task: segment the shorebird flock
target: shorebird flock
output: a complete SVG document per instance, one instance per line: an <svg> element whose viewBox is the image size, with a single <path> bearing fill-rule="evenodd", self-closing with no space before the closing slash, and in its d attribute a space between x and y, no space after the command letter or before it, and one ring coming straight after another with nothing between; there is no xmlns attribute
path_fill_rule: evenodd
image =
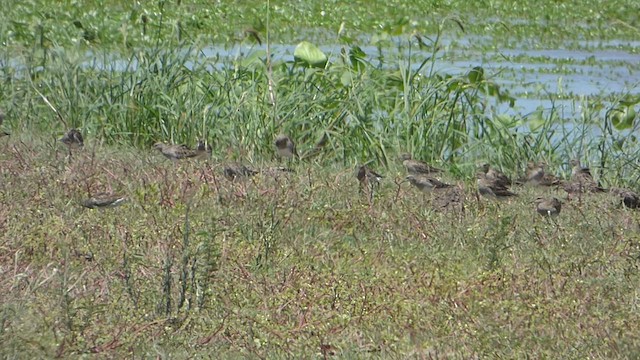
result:
<svg viewBox="0 0 640 360"><path fill-rule="evenodd" d="M492 200L506 200L519 196L511 187L516 186L551 187L561 188L566 192L568 201L593 193L609 193L619 198L622 205L632 209L640 209L640 196L630 189L620 188L605 189L595 181L589 169L582 166L579 160L571 160L572 171L570 179L564 180L546 171L546 162L529 162L524 176L514 181L497 169L488 164L483 164L477 168L477 188L476 195ZM397 157L408 173L402 182L407 182L421 192L430 194L434 210L464 210L464 201L465 195L463 186L459 184L449 184L437 178L445 173L442 169L433 166L423 161L415 159L409 153L403 153ZM187 159L211 157L212 149L203 141L199 141L195 150L181 144L167 144L159 142L152 146L165 157L175 162ZM360 192L368 194L370 201L385 178L365 164L356 168L356 177L360 186ZM239 163L234 163L223 166L223 175L231 181L251 177L261 172L294 172L290 167L274 167L262 170L254 169ZM545 217L555 217L560 215L563 201L557 197L547 197L539 196L532 204L537 213ZM291 161L300 159L294 141L288 136L280 133L273 142L275 153L281 158ZM87 208L97 208L114 207L125 201L125 197L108 193L100 193L80 203ZM72 149L78 149L84 146L83 136L78 129L71 129L58 140L67 146L71 157ZM0 113L0 126L5 115Z"/></svg>
<svg viewBox="0 0 640 360"><path fill-rule="evenodd" d="M479 166L476 174L477 182L477 195L493 200L506 200L519 196L516 192L512 190L512 186L552 187L561 188L567 193L566 200L580 199L590 193L603 193L608 192L620 198L622 204L628 208L635 209L640 208L640 198L637 193L629 189L618 188L604 189L594 179L589 169L581 166L579 160L573 160L569 163L573 166L570 180L563 180L546 171L546 164L542 162L529 162L524 176L514 181L500 171L485 163ZM405 180L418 190L433 195L432 202L434 210L464 210L464 192L462 186L445 183L438 178L444 171L423 161L413 159L410 154L404 153L398 157L406 170L407 174ZM551 218L559 215L562 208L563 201L556 196L548 197L539 196L533 203L535 211L542 216ZM357 174L361 189L368 189L370 196L379 184L383 177L365 165L359 167Z"/></svg>
<svg viewBox="0 0 640 360"><path fill-rule="evenodd" d="M528 163L525 176L514 182L502 172L485 163L480 166L476 175L477 179L477 194L490 199L503 200L519 196L510 188L514 185L541 187L553 187L562 188L567 194L567 201L591 193L601 193L608 192L619 197L623 205L632 209L640 209L640 198L637 193L629 189L617 188L605 189L595 181L589 169L582 166L579 160L573 160L569 163L572 167L571 179L563 180L552 174L546 172L546 165L543 161L538 163L532 162ZM454 185L444 183L434 177L443 171L422 161L412 159L409 154L403 154L399 157L409 175L405 178L419 190L425 192L436 192L444 189L455 188ZM539 196L534 202L536 212L542 216L549 217L555 217L560 214L563 202L558 197L545 197ZM445 206L453 202L461 202L460 191L454 192L449 191L437 196L436 208Z"/></svg>

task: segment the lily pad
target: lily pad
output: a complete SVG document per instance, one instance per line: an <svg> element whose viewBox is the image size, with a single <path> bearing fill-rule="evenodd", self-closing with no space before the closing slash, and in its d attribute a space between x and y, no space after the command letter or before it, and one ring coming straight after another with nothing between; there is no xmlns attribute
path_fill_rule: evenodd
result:
<svg viewBox="0 0 640 360"><path fill-rule="evenodd" d="M633 106L629 106L615 109L611 111L610 116L613 127L619 130L626 130L632 128L634 124L637 114Z"/></svg>
<svg viewBox="0 0 640 360"><path fill-rule="evenodd" d="M315 45L311 43L306 41L301 41L297 46L294 52L294 57L295 61L305 64L312 67L318 67L322 68L325 67L328 60L327 56Z"/></svg>
<svg viewBox="0 0 640 360"><path fill-rule="evenodd" d="M483 81L484 79L484 70L482 67L476 66L468 73L468 79L471 84L477 84Z"/></svg>

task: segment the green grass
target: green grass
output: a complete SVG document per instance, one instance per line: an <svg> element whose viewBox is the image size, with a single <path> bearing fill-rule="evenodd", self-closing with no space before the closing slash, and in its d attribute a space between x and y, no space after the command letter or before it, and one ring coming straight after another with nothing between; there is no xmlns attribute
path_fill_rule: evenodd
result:
<svg viewBox="0 0 640 360"><path fill-rule="evenodd" d="M417 51L420 46L413 37L406 36L395 52L386 52L378 60L365 56L357 46L343 46L346 56L334 54L325 68L307 68L288 59L266 64L262 52L253 52L230 59L201 58L199 48L143 49L132 52L126 62L117 63L106 51L94 58L73 49L48 52L37 50L25 53L24 67L5 67L1 106L7 114L6 128L12 132L61 134L71 127L81 128L85 135L106 144L146 148L158 141L193 144L200 138L212 143L217 154L252 159L269 158L272 138L281 131L294 137L303 153L316 152L315 162L327 164L375 161L386 166L399 151L409 151L426 160L446 162L454 174L471 176L476 161L490 161L514 172L523 169L527 161L541 158L557 167L563 166L569 158L584 157L610 169L611 179L633 179L637 169L618 169L615 164L631 162L638 154L637 138L625 134L638 126L634 112L629 112L640 100L637 96L612 91L605 96L575 100L581 118L565 118L560 109L553 108L527 115L507 116L497 110L499 104L517 104L517 100L493 80L498 76L480 67L470 68L465 74L453 75L434 70L439 61L438 37L427 48L433 55L419 61L401 51ZM549 99L566 99L568 95L552 94Z"/></svg>
<svg viewBox="0 0 640 360"><path fill-rule="evenodd" d="M557 223L544 220L534 212L532 201L539 194L556 194L556 190L519 188L520 197L509 204L475 199L473 184L447 177L466 188L465 213L440 213L432 211L429 198L407 184L394 185L405 176L399 166L391 165L372 205L359 191L352 167L295 164L296 174L277 176L259 175L252 180L231 183L221 176L221 161L173 163L150 151L103 147L93 138L67 162L63 146L47 139L14 137L0 142L1 196L0 222L2 250L2 352L8 357L64 357L95 353L110 357L185 357L215 353L222 357L322 357L321 344L341 357L499 357L631 358L640 344L637 299L640 260L639 213L620 208L618 200L605 194L565 203ZM128 196L128 202L114 209L87 210L77 204L89 194L111 189Z"/></svg>
<svg viewBox="0 0 640 360"><path fill-rule="evenodd" d="M636 39L640 25L637 2L632 0L550 1L510 1L505 0L470 2L464 1L359 1L346 3L341 1L326 1L321 3L312 1L271 2L270 7L263 1L222 1L214 3L203 1L164 1L140 2L87 0L61 3L41 0L28 0L7 8L0 16L0 40L11 47L32 46L39 43L51 46L87 45L119 48L145 46L169 40L207 43L226 43L244 40L244 29L253 28L264 34L265 25L269 23L272 40L278 42L293 42L301 40L325 41L332 38L342 26L346 31L345 36L354 39L363 34L371 35L385 33L395 35L417 31L424 34L434 34L443 19L449 17L457 18L469 33L488 35L502 44L523 42L556 46L566 40Z"/></svg>
<svg viewBox="0 0 640 360"><path fill-rule="evenodd" d="M568 158L583 157L611 169L611 179L634 179L637 169L617 169L615 163L628 163L638 155L637 138L626 135L638 126L633 108L640 100L634 89L611 91L585 99L570 92L542 95L552 100L566 99L575 101L580 118L567 119L560 108L508 117L496 110L500 104L517 104L518 98L496 84L505 77L520 82L519 74L507 74L499 68L492 72L481 67L471 67L461 74L450 74L436 70L453 56L443 45L443 37L456 37L466 24L448 16L421 37L401 20L394 29L382 27L387 36L376 35L377 55L367 55L359 49L366 44L343 32L331 38L331 43L340 45L340 53L329 54L329 62L322 68L304 68L289 55L269 63L265 52L248 47L228 57L202 57L203 46L211 43L158 32L156 39L124 46L102 43L89 48L83 44L70 45L62 41L50 44L34 39L29 46L15 47L1 54L3 86L0 90L0 108L7 113L6 128L14 132L61 133L72 127L81 128L85 135L109 144L146 148L157 141L194 144L198 137L212 143L217 153L252 159L270 157L266 152L275 133L285 132L296 138L304 151L319 150L318 163L375 161L386 166L395 152L408 150L426 160L450 162L454 174L471 176L475 161L490 161L514 172L522 169L528 160L541 158L560 168ZM169 12L201 9L191 3L160 3L152 4ZM518 97L524 98L546 94L546 87L533 84ZM577 5L553 3L535 11L555 6L578 7L575 14L584 14L598 4ZM92 14L106 21L127 8L123 5L108 8L109 16L100 16L101 6ZM552 70L560 75L571 73L570 68ZM278 31L275 19L265 31ZM284 14L272 8L269 13L276 18ZM36 5L25 3L14 12ZM81 14L84 3L72 9ZM416 10L402 5L396 11ZM494 2L493 7L506 7L506 3ZM55 11L75 13L61 6ZM567 131L588 136L570 136ZM44 2L39 13L46 14ZM136 14L151 13L137 9ZM613 5L599 9L613 10ZM314 24L299 23L308 28Z"/></svg>

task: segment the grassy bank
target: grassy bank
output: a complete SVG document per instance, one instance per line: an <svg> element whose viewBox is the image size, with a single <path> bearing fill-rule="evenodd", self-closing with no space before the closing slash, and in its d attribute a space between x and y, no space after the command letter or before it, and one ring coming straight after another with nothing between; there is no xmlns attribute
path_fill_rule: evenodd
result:
<svg viewBox="0 0 640 360"><path fill-rule="evenodd" d="M258 175L251 180L231 182L222 177L221 167L228 160L190 161L174 164L154 152L104 147L92 139L68 161L65 149L48 139L3 138L0 144L2 257L2 349L6 356L67 356L96 353L109 357L176 357L212 354L222 357L320 357L331 354L346 357L505 357L632 358L639 344L637 290L640 249L638 241L638 213L621 208L618 199L601 194L566 203L556 222L545 220L533 211L535 196L557 194L553 189L517 188L521 196L511 202L477 201L472 184L456 181L465 191L465 212L442 213L432 210L430 197L405 184L396 185L405 175L396 164L384 173L387 177L371 203L359 192L353 168L295 164L296 174ZM79 201L102 190L125 194L129 201L113 209L89 210L78 206ZM272 163L254 163L253 167L266 167Z"/></svg>
<svg viewBox="0 0 640 360"><path fill-rule="evenodd" d="M4 126L9 132L60 135L72 127L80 128L86 136L107 145L130 146L146 149L157 141L194 145L198 138L212 144L217 156L268 160L273 158L271 144L275 135L281 131L292 136L305 156L320 164L366 162L371 160L385 167L400 151L408 151L425 160L445 163L456 176L472 176L476 162L489 161L515 174L523 170L527 161L543 159L558 171L566 171L568 159L580 157L607 171L600 175L610 184L636 178L638 168L631 165L638 154L637 138L633 135L638 126L634 109L640 98L624 93L611 92L600 97L574 100L580 118L565 118L562 109L553 108L524 115L505 115L499 109L519 101L494 82L496 75L478 66L468 68L465 73L454 75L436 70L440 61L439 37L422 46L413 36L404 36L394 50L380 51L377 57L364 54L358 46L343 45L341 54L332 54L323 68L306 66L312 56L294 64L293 56L266 64L264 52L258 51L226 58L202 57L199 48L143 49L132 52L129 58L114 58L109 53L87 54L76 50L34 51L14 65L5 67L2 106L7 116ZM410 55L420 50L420 56Z"/></svg>
<svg viewBox="0 0 640 360"><path fill-rule="evenodd" d="M519 196L506 203L477 198L474 174L477 165L487 161L516 179L529 161L546 161L549 171L568 178L568 160L579 157L606 187L620 185L636 189L640 174L635 89L608 88L601 94L582 98L569 91L548 95L546 84L521 84L520 77L492 67L485 49L517 43L536 48L589 40L637 38L637 3L623 0L576 2L495 1L488 4L452 1L427 5L407 2L327 3L322 10L314 1L271 5L269 16L271 43L311 40L336 46L333 53L321 54L313 45L272 59L244 31L251 27L265 42L266 15L264 2L195 3L190 1L145 3L101 2L59 3L25 1L0 14L0 38L7 46L0 53L0 108L6 115L0 140L0 352L8 357L73 357L94 354L109 358L137 357L316 358L422 357L427 358L633 358L640 346L637 284L640 264L640 214L624 208L611 193L566 200L557 220L542 219L533 209L536 196L566 196L555 188L516 187ZM464 210L444 213L437 208L437 195L424 195L403 181L406 174L395 158L404 151L446 170L442 179L463 188ZM281 132L294 138L304 159L289 164L295 173L269 171L233 182L223 176L223 167L235 161L262 169L283 165L276 157L272 140ZM172 163L151 148L155 142L195 144L201 138L213 147L211 159ZM372 198L359 190L354 167L367 162L386 177ZM438 70L455 60L467 34L492 41L468 45L480 57L461 72ZM102 192L114 192L128 198L120 207L95 210L82 208L81 201ZM502 109L544 92L551 106L525 114L508 115ZM596 57L561 61L549 73L590 72ZM70 156L58 139L71 127L84 133L85 147ZM509 76L524 94L513 95L498 82ZM205 55L210 44L222 44L223 55ZM569 115L555 101L572 101L576 111ZM633 73L637 64L619 59L623 72Z"/></svg>

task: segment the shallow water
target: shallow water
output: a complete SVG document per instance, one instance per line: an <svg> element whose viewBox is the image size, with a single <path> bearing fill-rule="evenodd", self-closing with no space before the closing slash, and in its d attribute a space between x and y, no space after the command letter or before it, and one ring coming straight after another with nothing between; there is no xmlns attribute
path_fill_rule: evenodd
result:
<svg viewBox="0 0 640 360"><path fill-rule="evenodd" d="M561 107L566 116L575 117L580 115L581 107L569 106L557 101L553 103L549 100L549 94L568 96L575 98L586 98L614 94L640 94L640 42L619 41L599 42L579 42L580 46L575 49L536 49L518 48L482 51L470 45L488 42L487 38L442 40L444 51L440 52L433 71L442 74L460 75L465 74L475 66L482 66L485 70L485 76L516 98L516 107L500 106L508 115L525 115L533 112L539 108ZM202 57L241 58L255 52L267 50L265 46L235 46L230 48L216 47L205 48L202 52ZM284 61L293 60L294 45L275 45L270 48L275 61ZM399 54L397 49L382 50L386 63L395 65L399 61L407 62L409 53L404 43L404 54ZM430 53L413 49L410 53L414 70ZM328 55L330 61L336 61L341 49L340 45L319 47ZM378 49L373 46L361 46L372 64L377 65ZM468 49L460 48L460 44L469 45ZM448 50L448 46L456 47Z"/></svg>
<svg viewBox="0 0 640 360"><path fill-rule="evenodd" d="M477 65L484 68L486 78L494 82L516 99L515 106L511 108L506 104L496 104L495 108L498 113L516 116L525 116L539 109L549 109L553 106L568 118L575 118L580 116L585 106L576 106L575 101L551 101L549 97L559 98L588 99L596 96L600 98L611 95L640 94L640 41L579 41L567 42L566 48L554 49L532 48L531 44L498 48L488 36L467 36L460 38L443 38L439 40L440 50L432 70L429 63L422 71L426 75L429 70L439 74L462 75ZM194 60L187 63L188 68L203 65L210 71L223 68L259 52L264 59L265 45L236 44L231 46L214 46L206 47L193 54ZM372 45L360 46L373 66L380 66L379 58L381 53L384 57L385 66L396 66L399 62L417 68L422 61L432 55L429 51L418 49L414 41L410 50L406 38L392 38L388 42L395 45L381 50ZM87 52L86 67L113 71L134 70L138 65L136 60L123 59L113 55L95 54ZM271 46L270 50L275 61L292 61L295 45L276 45ZM342 45L319 46L327 55L330 61L338 61ZM17 70L24 69L20 60L10 59L0 61L0 66L13 68ZM363 38L362 43L370 42Z"/></svg>

